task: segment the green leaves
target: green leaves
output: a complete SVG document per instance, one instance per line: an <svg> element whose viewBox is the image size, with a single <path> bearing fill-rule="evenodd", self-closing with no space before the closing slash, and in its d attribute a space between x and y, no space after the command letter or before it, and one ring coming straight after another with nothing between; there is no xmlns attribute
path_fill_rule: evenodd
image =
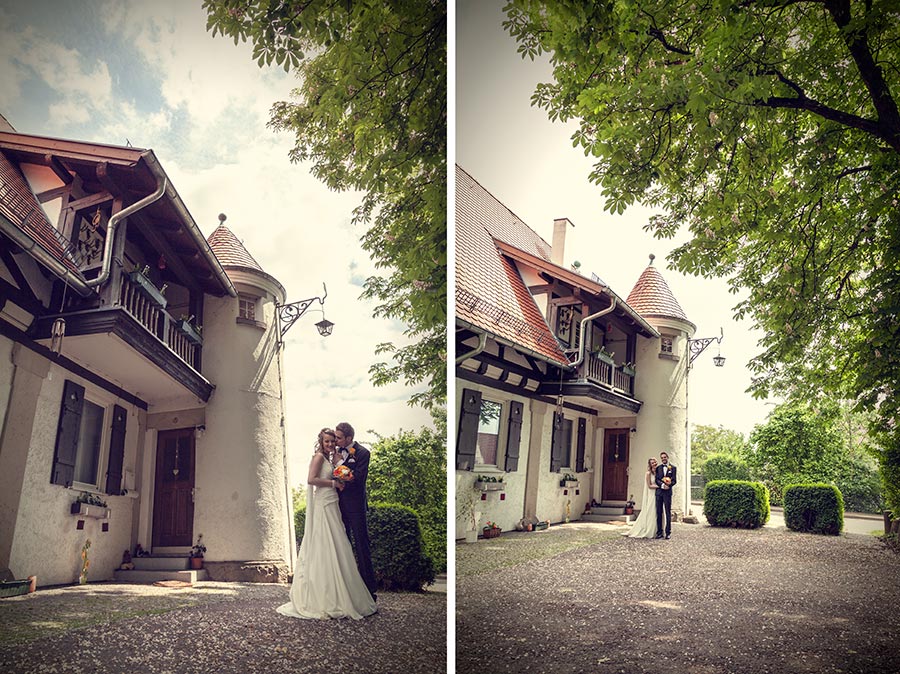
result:
<svg viewBox="0 0 900 674"><path fill-rule="evenodd" d="M900 82L900 7L890 2L743 2L700 0L691 4L662 0L635 3L515 0L506 5L508 31L529 52L550 54L554 81L538 86L533 101L553 118L581 120L573 141L597 159L589 178L602 188L606 210L616 213L638 201L665 209L646 226L656 237L691 236L670 255L670 265L684 273L727 278L730 286L748 295L735 309L736 316L749 318L763 333L759 354L749 363L755 377L749 392L761 398L773 392L807 397L826 392L878 413L883 423L871 430L886 444L900 447L900 301L896 289L900 283L900 119L896 98Z"/></svg>
<svg viewBox="0 0 900 674"><path fill-rule="evenodd" d="M290 154L291 162L310 161L314 175L334 190L359 190L365 195L354 213L354 223L368 226L361 243L384 274L367 279L363 296L379 302L375 315L402 321L413 344L404 347L390 345L379 352L392 355L390 361L377 363L369 371L378 386L403 379L410 386L424 382L427 389L413 395L409 403L434 408L446 400L446 3L409 1L335 3L325 0L250 1L204 0L211 31L253 43L252 56L260 66L274 64L296 73L300 81L290 100L273 104L269 127L295 133L296 143Z"/></svg>

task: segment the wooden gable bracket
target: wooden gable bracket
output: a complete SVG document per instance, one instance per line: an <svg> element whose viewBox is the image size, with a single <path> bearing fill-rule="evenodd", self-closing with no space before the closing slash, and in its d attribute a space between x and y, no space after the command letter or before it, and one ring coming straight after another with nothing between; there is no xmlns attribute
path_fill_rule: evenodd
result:
<svg viewBox="0 0 900 674"><path fill-rule="evenodd" d="M142 212L137 212L131 216L134 220L140 232L154 248L164 256L168 268L182 283L186 287L195 292L202 292L197 281L195 273L189 272L181 257L172 248L168 242L147 219Z"/></svg>
<svg viewBox="0 0 900 674"><path fill-rule="evenodd" d="M122 195L124 191L111 177L109 174L109 167L107 162L101 162L96 167L95 172L98 179L102 186L109 192L113 194Z"/></svg>
<svg viewBox="0 0 900 674"><path fill-rule="evenodd" d="M56 156L48 153L43 156L42 163L50 168L64 184L69 185L74 181L73 176Z"/></svg>

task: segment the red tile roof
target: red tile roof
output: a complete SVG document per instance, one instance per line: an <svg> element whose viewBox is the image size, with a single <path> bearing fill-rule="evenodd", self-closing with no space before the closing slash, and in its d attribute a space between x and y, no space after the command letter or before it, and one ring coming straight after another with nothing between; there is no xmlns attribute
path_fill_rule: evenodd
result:
<svg viewBox="0 0 900 674"><path fill-rule="evenodd" d="M81 276L73 260L69 244L49 221L42 207L18 169L0 151L0 214L10 221L78 276Z"/></svg>
<svg viewBox="0 0 900 674"><path fill-rule="evenodd" d="M220 224L210 235L207 239L214 253L224 267L229 266L247 268L263 272L261 267L245 248L242 243L224 224Z"/></svg>
<svg viewBox="0 0 900 674"><path fill-rule="evenodd" d="M456 314L457 318L514 344L518 344L552 362L566 365L568 361L529 292L513 262L499 254L494 241L495 237L549 260L550 246L462 169L456 166Z"/></svg>
<svg viewBox="0 0 900 674"><path fill-rule="evenodd" d="M693 323L689 320L657 268L653 266L653 259L641 275L625 302L645 317L651 317L672 318L684 321L695 327Z"/></svg>

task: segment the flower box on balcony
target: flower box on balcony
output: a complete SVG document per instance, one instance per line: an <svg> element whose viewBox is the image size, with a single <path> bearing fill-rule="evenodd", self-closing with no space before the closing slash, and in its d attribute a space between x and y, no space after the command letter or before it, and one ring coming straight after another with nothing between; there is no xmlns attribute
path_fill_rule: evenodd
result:
<svg viewBox="0 0 900 674"><path fill-rule="evenodd" d="M202 338L199 331L191 323L186 320L179 320L177 324L178 329L182 332L189 341L196 345L202 344Z"/></svg>
<svg viewBox="0 0 900 674"><path fill-rule="evenodd" d="M75 502L71 504L70 511L71 515L76 515L100 519L108 519L110 514L109 507L93 505L81 502Z"/></svg>
<svg viewBox="0 0 900 674"><path fill-rule="evenodd" d="M153 284L153 282L140 271L129 272L129 280L149 299L164 309L167 304L167 300L160 290Z"/></svg>
<svg viewBox="0 0 900 674"><path fill-rule="evenodd" d="M606 351L596 351L593 355L599 360L611 366L615 366L614 356Z"/></svg>
<svg viewBox="0 0 900 674"><path fill-rule="evenodd" d="M635 376L636 372L635 367L627 364L626 364L622 366L622 371L625 375L634 376Z"/></svg>

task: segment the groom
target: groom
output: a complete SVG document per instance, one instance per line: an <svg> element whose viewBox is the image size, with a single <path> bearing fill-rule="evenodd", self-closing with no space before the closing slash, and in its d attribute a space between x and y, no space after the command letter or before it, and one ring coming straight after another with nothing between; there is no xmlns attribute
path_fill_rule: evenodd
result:
<svg viewBox="0 0 900 674"><path fill-rule="evenodd" d="M670 539L671 533L671 511L672 489L676 483L676 467L668 463L668 455L665 451L660 456L661 463L656 467L655 481L659 488L656 491L656 499L657 531L655 538L659 539L663 537L663 528L662 524L663 512L665 512L665 539Z"/></svg>
<svg viewBox="0 0 900 674"><path fill-rule="evenodd" d="M353 479L345 484L344 488L339 493L341 515L348 537L353 541L360 575L373 598L376 599L376 582L370 554L370 544L366 517L367 505L366 484L370 455L369 450L354 441L354 428L348 422L340 422L335 428L336 443L342 459L339 463L347 466L353 473Z"/></svg>

